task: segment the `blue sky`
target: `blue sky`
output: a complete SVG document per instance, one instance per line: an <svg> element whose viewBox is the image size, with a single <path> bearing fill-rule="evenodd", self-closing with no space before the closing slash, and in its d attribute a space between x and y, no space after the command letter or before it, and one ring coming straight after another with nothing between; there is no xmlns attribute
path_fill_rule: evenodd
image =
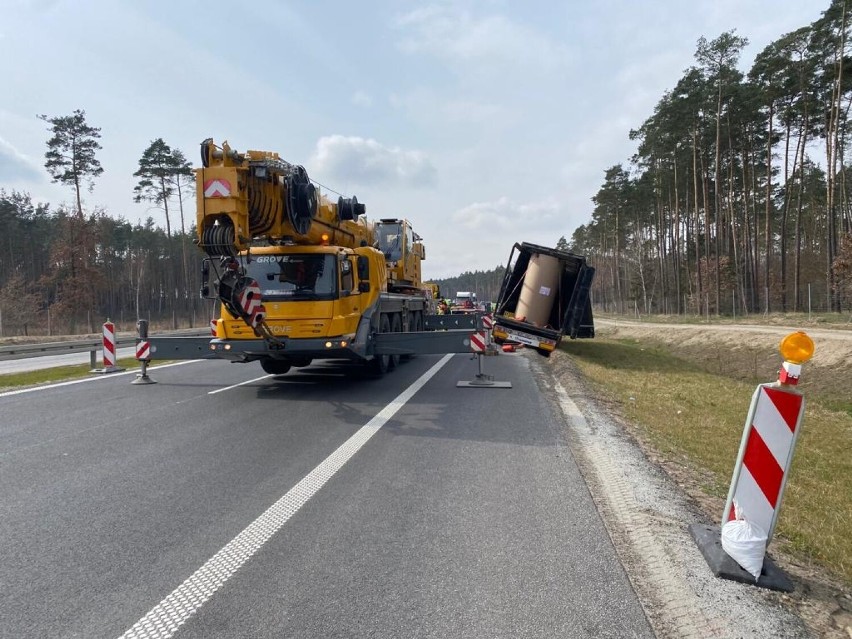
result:
<svg viewBox="0 0 852 639"><path fill-rule="evenodd" d="M210 136L235 148L277 151L290 162L305 165L312 179L366 203L368 217L407 217L426 241L424 275L433 279L503 264L515 240L551 245L590 220L593 197L608 166L628 161L636 148L627 135L648 117L665 90L672 88L693 60L697 40L733 29L750 40L740 65L746 71L756 53L779 36L814 21L828 5L828 0L664 0L411 2L391 0L291 2L0 0L4 15L0 24L0 187L29 191L37 201L72 202L71 190L51 183L43 167L48 130L36 114L65 115L84 108L89 124L103 129L99 158L105 171L85 198L86 208L101 207L134 223L151 216L164 227L163 211L132 202L135 170L143 150L158 136L197 163L199 141Z"/></svg>

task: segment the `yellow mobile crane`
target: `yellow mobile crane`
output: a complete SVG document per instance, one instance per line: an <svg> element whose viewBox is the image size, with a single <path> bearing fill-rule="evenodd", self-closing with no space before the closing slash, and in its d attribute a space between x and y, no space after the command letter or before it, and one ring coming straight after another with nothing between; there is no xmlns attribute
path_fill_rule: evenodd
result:
<svg viewBox="0 0 852 639"><path fill-rule="evenodd" d="M202 263L202 296L220 300L221 316L214 321L215 338L208 343L214 356L240 362L259 361L266 373L284 374L292 367L308 366L314 358L342 358L362 362L378 375L396 366L402 354L464 352L469 348L462 336L449 331L424 332L430 310L422 289L420 261L425 258L424 246L407 221L393 218L370 223L365 217L365 206L355 198L340 197L335 204L320 194L303 167L283 161L277 153L258 151L238 152L225 143L218 147L210 138L201 144L202 167L196 170L198 246L208 255ZM173 349L166 349L173 358L188 356Z"/></svg>

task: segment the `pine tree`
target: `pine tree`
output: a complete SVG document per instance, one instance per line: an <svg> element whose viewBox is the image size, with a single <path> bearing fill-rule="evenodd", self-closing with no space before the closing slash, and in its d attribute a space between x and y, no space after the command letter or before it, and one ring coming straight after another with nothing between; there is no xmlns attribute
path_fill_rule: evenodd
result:
<svg viewBox="0 0 852 639"><path fill-rule="evenodd" d="M53 135L47 143L48 149L45 155L45 167L55 182L73 186L75 191L78 218L83 219L80 190L84 182L88 182L89 192L94 189L94 179L103 174L103 169L95 156L96 151L102 148L97 140L101 137L99 128L89 126L85 119L85 111L77 109L71 116L49 117L43 114L37 117L51 125L50 129Z"/></svg>
<svg viewBox="0 0 852 639"><path fill-rule="evenodd" d="M141 178L134 188L134 201L138 203L144 200L163 207L165 213L167 237L171 237L169 202L174 195L176 190L181 193L181 188L186 186L188 180L192 175L190 164L179 150L174 150L160 138L156 138L144 152L139 161L139 169L134 173L134 177ZM182 194L181 195L181 229L183 233Z"/></svg>

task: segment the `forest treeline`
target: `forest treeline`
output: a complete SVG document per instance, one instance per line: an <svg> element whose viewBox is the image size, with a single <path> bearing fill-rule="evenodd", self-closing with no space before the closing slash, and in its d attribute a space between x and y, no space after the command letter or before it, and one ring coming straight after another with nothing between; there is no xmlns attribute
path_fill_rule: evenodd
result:
<svg viewBox="0 0 852 639"><path fill-rule="evenodd" d="M148 201L165 212L166 230L157 227L152 218L134 225L101 209L88 212L83 209L82 190L91 189L104 170L98 159L100 129L89 125L81 109L70 116L38 116L47 123L52 134L46 145L45 168L54 181L68 186L75 195L73 208L32 202L31 194L4 190L0 184L0 236L4 250L0 251L0 336L38 334L70 334L99 331L106 318L118 323L119 331L132 329L137 318L148 318L163 325L200 326L209 322L212 305L200 299L197 251L193 244L194 228L186 226L183 204L194 190L194 176L184 154L158 138L142 153L134 176L138 181L131 195L136 202ZM179 217L179 229L172 230L171 218L176 212Z"/></svg>
<svg viewBox="0 0 852 639"><path fill-rule="evenodd" d="M592 221L577 228L568 243L561 237L558 244L586 257L597 270L592 299L598 309L631 313L739 314L797 310L844 312L852 309L852 162L848 159L852 86L848 0L832 0L820 19L774 40L759 53L747 73L737 67L747 39L730 30L711 40L699 38L693 62L672 89L663 94L650 116L630 134L638 149L633 159L607 169L593 203ZM89 124L82 109L68 116L40 116L50 131L44 166L51 178L72 190L75 203L56 207L32 200L30 194L0 188L0 335L94 332L107 317L128 330L139 316L160 324L202 326L210 319L212 306L199 298L198 253L194 246L194 227L184 219L184 203L194 196L194 175L183 153L157 138L141 155L131 198L164 210L166 229L159 228L151 218L135 225L104 210L84 211L81 192L92 189L104 171L98 160L100 129ZM438 280L446 297L470 289L483 301L497 299L503 267Z"/></svg>
<svg viewBox="0 0 852 639"><path fill-rule="evenodd" d="M69 334L100 331L100 325L107 319L117 322L120 330L132 330L137 317L150 318L165 326L202 326L209 322L212 308L209 301L199 299L200 281L198 252L193 243L194 230L172 232L171 237L151 219L135 225L99 210L82 218L63 207L52 209L47 204L34 204L28 194L0 191L0 225L4 250L0 252L0 335Z"/></svg>
<svg viewBox="0 0 852 639"><path fill-rule="evenodd" d="M712 40L699 39L693 62L672 89L663 94L649 117L629 136L638 143L638 152L629 162L608 168L596 197L591 221L575 230L570 242L571 250L588 256L597 270L592 296L597 307L616 312L655 313L734 314L816 310L838 312L852 309L852 166L847 164L852 100L852 67L847 0L833 0L818 21L775 39L758 54L747 74L738 69L739 58L748 40L731 30Z"/></svg>
<svg viewBox="0 0 852 639"><path fill-rule="evenodd" d="M478 301L483 302L489 301L496 302L500 289L505 271L505 267L498 267L485 271L469 271L457 276L432 280L435 283L439 285L442 298L453 300L458 292L466 291L476 293Z"/></svg>

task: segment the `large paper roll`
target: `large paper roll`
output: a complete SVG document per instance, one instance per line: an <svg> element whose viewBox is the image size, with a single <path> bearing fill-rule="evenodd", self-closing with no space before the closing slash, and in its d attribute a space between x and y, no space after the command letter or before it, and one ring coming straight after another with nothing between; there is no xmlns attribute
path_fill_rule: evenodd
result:
<svg viewBox="0 0 852 639"><path fill-rule="evenodd" d="M521 319L538 326L546 326L549 322L550 314L558 294L561 265L557 258L542 254L532 254L525 276L520 297L515 313L516 318Z"/></svg>

